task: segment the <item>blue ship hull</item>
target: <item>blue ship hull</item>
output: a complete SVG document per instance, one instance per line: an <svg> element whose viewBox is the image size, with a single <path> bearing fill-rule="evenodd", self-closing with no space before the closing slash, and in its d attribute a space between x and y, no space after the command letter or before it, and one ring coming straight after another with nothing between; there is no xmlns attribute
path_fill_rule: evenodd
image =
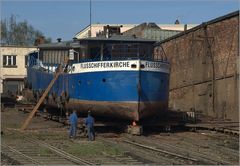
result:
<svg viewBox="0 0 240 166"><path fill-rule="evenodd" d="M89 109L92 109L93 114L110 117L114 117L138 121L138 120L161 113L167 110L168 105L169 73L144 70L138 69L140 70L123 70L97 71L74 73L67 73L60 75L57 81L56 81L49 94L48 100L46 104L57 107L59 100L53 98L59 98L65 91L70 99L63 105L68 109L74 109L80 113L86 114ZM46 89L48 85L53 78L53 73L46 72L30 67L27 70L27 80L32 86L32 90L35 92L40 92Z"/></svg>

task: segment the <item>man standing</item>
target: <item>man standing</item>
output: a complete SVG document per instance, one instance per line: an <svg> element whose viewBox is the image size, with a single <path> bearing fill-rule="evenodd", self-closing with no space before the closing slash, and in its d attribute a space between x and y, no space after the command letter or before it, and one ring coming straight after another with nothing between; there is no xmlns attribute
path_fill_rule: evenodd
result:
<svg viewBox="0 0 240 166"><path fill-rule="evenodd" d="M75 109L71 114L69 118L70 124L69 138L75 138L76 137L77 129L78 118Z"/></svg>
<svg viewBox="0 0 240 166"><path fill-rule="evenodd" d="M87 131L88 139L89 141L93 141L95 139L94 124L94 119L91 115L91 111L88 111L88 116L85 120L85 124L87 127Z"/></svg>

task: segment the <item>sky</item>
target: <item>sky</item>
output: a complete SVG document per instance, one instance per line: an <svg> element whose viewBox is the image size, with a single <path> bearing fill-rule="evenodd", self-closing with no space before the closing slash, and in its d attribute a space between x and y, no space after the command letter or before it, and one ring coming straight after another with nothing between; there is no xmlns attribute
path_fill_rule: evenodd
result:
<svg viewBox="0 0 240 166"><path fill-rule="evenodd" d="M221 16L225 15L234 11L239 10L239 0L91 0L92 8L92 23L121 24L139 24L145 22L154 22L158 24L173 24L177 18L182 24L199 24ZM90 0L22 0L0 0L1 6L1 19L9 18L12 14L16 16L17 21L27 20L34 28L43 32L46 37L51 37L53 42L59 37L65 40L71 40L77 32L78 32L90 24Z"/></svg>

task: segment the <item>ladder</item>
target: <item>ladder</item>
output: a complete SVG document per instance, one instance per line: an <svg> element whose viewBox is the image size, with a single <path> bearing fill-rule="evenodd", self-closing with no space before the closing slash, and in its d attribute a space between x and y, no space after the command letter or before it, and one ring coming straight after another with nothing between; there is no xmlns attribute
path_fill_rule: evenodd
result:
<svg viewBox="0 0 240 166"><path fill-rule="evenodd" d="M28 117L23 124L20 129L22 131L26 129L33 117L37 111L39 107L42 103L49 92L57 79L58 79L59 75L63 73L64 70L63 69L61 65L60 65L56 71L56 74L55 72L54 77L50 83L47 88L44 92L43 94L36 105L32 111L29 115Z"/></svg>

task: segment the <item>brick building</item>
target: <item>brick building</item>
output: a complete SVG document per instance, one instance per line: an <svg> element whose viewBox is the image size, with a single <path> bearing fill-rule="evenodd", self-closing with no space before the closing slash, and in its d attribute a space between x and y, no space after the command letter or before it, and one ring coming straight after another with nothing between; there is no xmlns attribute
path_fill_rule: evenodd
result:
<svg viewBox="0 0 240 166"><path fill-rule="evenodd" d="M200 120L222 120L239 121L239 11L237 11L204 23L198 26L157 43L155 49L155 56L159 56L166 55L171 65L170 86L169 107L175 110L186 111L194 111Z"/></svg>

